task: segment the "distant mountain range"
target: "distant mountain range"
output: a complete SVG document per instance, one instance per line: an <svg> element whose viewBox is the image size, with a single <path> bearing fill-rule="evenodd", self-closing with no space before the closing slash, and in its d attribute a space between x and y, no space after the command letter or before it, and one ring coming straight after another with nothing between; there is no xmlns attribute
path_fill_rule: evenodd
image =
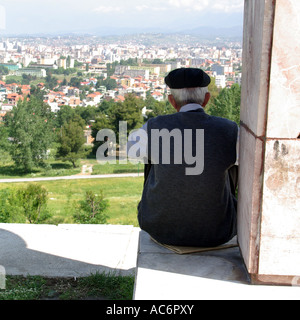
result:
<svg viewBox="0 0 300 320"><path fill-rule="evenodd" d="M196 39L209 40L214 40L219 38L224 39L241 41L243 37L243 26L228 27L224 28L204 26L192 29L180 30L174 30L170 29L164 30L157 28L146 28L141 29L133 28L119 28L110 26L108 27L103 27L95 29L91 29L68 31L66 30L61 32L28 34L10 34L6 36L29 37L42 37L65 36L92 36L110 38L116 38L120 39L122 37L126 38L127 40L132 37L135 38L142 35L144 39L147 38L152 42L156 37L156 40L169 38L169 39L174 41L179 40L179 42L187 36L190 36L192 41ZM5 34L1 35L5 37Z"/></svg>
<svg viewBox="0 0 300 320"><path fill-rule="evenodd" d="M228 28L219 28L203 26L204 27L199 27L195 29L189 30L185 30L178 33L185 34L196 35L206 37L216 37L237 38L242 38L243 36L243 26L236 26Z"/></svg>
<svg viewBox="0 0 300 320"><path fill-rule="evenodd" d="M242 39L243 35L243 26L238 26L223 28L219 28L206 26L202 26L194 29L178 30L174 30L170 29L164 30L157 28L138 29L136 28L123 28L103 27L96 30L91 30L86 32L101 36L112 36L142 34L140 33L147 34L159 33L162 34L179 34L183 35L183 34L196 36L205 38L210 39L219 37L222 38L237 38Z"/></svg>

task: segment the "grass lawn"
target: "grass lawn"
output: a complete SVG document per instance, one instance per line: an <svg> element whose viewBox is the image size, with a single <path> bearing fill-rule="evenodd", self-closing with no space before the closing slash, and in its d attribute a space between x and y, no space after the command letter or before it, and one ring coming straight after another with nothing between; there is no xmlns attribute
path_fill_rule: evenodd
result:
<svg viewBox="0 0 300 320"><path fill-rule="evenodd" d="M107 224L131 225L138 226L137 221L137 206L142 194L143 184L143 177L124 177L122 178L88 179L64 180L35 182L35 184L41 184L48 192L48 208L53 215L47 223L57 224L62 223L74 223L73 219L74 207L75 203L79 200L83 200L86 191L91 190L98 194L102 191L105 199L109 200L109 207L106 213L108 216ZM0 183L0 189L24 187L28 182L18 183Z"/></svg>
<svg viewBox="0 0 300 320"><path fill-rule="evenodd" d="M30 173L25 173L15 167L13 163L10 162L0 166L0 179L24 178L45 177L66 176L78 174L81 172L81 167L75 168L70 164L66 162L58 161L49 162L51 168L36 168Z"/></svg>
<svg viewBox="0 0 300 320"><path fill-rule="evenodd" d="M129 162L129 160L127 164L113 164L109 163L103 164L99 164L96 159L83 159L79 160L78 167L74 168L72 164L68 162L64 162L59 160L54 160L53 158L46 161L47 167L38 167L34 169L31 173L24 173L19 169L15 167L13 161L0 162L0 179L23 178L49 177L66 176L80 174L83 166L92 167L92 175L106 174L131 173L143 173L144 167L142 163L133 163ZM1 154L0 159L1 161Z"/></svg>
<svg viewBox="0 0 300 320"><path fill-rule="evenodd" d="M0 300L67 300L131 300L133 295L134 281L134 277L126 276L122 277L111 274L95 274L87 277L75 279L73 278L46 278L38 276L29 276L25 277L19 276L7 276L6 281L6 289L0 290Z"/></svg>
<svg viewBox="0 0 300 320"><path fill-rule="evenodd" d="M114 174L121 173L143 173L144 171L144 165L141 163L132 163L128 161L128 163L126 164L119 164L119 162L116 163L118 164L112 164L108 163L104 164L100 164L96 161L95 165L93 166L93 170L92 174L94 175L103 174L111 174L116 173Z"/></svg>

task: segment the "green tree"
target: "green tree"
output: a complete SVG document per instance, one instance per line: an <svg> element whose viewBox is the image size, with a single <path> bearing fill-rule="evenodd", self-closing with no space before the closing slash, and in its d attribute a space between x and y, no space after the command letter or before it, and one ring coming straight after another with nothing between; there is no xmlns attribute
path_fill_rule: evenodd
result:
<svg viewBox="0 0 300 320"><path fill-rule="evenodd" d="M127 121L127 127L128 133L134 129L138 128L142 126L144 121L142 114L142 109L144 106L144 101L133 94L128 94L125 98L124 102L120 102L116 104L116 106L113 110L109 109L108 115L113 129L116 134L117 140L118 142L119 134L119 121Z"/></svg>
<svg viewBox="0 0 300 320"><path fill-rule="evenodd" d="M84 64L80 62L79 62L76 60L75 59L74 64L75 69L76 67L80 67Z"/></svg>
<svg viewBox="0 0 300 320"><path fill-rule="evenodd" d="M106 223L107 219L105 212L109 205L108 200L104 199L102 192L98 195L91 191L87 191L85 195L85 199L79 202L79 204L76 209L75 213L73 216L75 222L83 224L102 224Z"/></svg>
<svg viewBox="0 0 300 320"><path fill-rule="evenodd" d="M67 68L70 68L71 58L72 57L68 56L66 62L66 64Z"/></svg>
<svg viewBox="0 0 300 320"><path fill-rule="evenodd" d="M160 60L162 59L157 59L157 58L153 60L152 63L153 64L164 64L164 61Z"/></svg>
<svg viewBox="0 0 300 320"><path fill-rule="evenodd" d="M48 89L53 90L53 88L57 86L57 81L58 79L56 77L52 76L51 72L48 72L48 73L45 79L45 85Z"/></svg>
<svg viewBox="0 0 300 320"><path fill-rule="evenodd" d="M28 186L22 189L18 190L17 194L19 206L22 208L25 216L30 223L40 223L44 221L50 217L50 215L47 209L47 196L48 194L46 189L39 185L29 184Z"/></svg>
<svg viewBox="0 0 300 320"><path fill-rule="evenodd" d="M115 69L118 64L118 62L116 61L112 63L107 63L107 76L109 77L113 75L115 71Z"/></svg>
<svg viewBox="0 0 300 320"><path fill-rule="evenodd" d="M138 59L136 58L130 58L126 60L121 60L120 63L120 65L137 66L138 66Z"/></svg>
<svg viewBox="0 0 300 320"><path fill-rule="evenodd" d="M151 96L146 99L146 106L149 111L147 114L147 119L161 115L171 114L176 112L176 111L169 102L170 101L157 101Z"/></svg>
<svg viewBox="0 0 300 320"><path fill-rule="evenodd" d="M52 117L49 106L34 97L29 100L19 101L16 107L14 107L11 114L7 118L7 123L9 130L9 135L12 139L9 150L12 158L17 166L27 172L32 171L33 167L43 164L45 159L47 158L47 151L49 150L54 138L53 134Z"/></svg>
<svg viewBox="0 0 300 320"><path fill-rule="evenodd" d="M97 115L95 123L92 124L92 131L91 136L94 138L93 143L93 151L92 149L93 154L96 154L97 150L104 142L102 141L97 141L97 134L100 130L105 129L113 129L113 127L109 119L104 113L101 112Z"/></svg>
<svg viewBox="0 0 300 320"><path fill-rule="evenodd" d="M78 117L77 119L75 118L64 124L61 129L58 133L58 141L60 145L58 146L56 157L64 161L70 161L74 168L78 167L77 162L80 159L84 157L87 153L84 147L85 140L84 133L84 121Z"/></svg>
<svg viewBox="0 0 300 320"><path fill-rule="evenodd" d="M240 123L240 114L241 92L241 88L238 84L234 84L229 88L225 88L220 91L219 95L215 98L213 102L207 109L208 114L221 117L226 118L235 122L238 124Z"/></svg>
<svg viewBox="0 0 300 320"><path fill-rule="evenodd" d="M83 107L81 106L77 106L75 109L75 113L79 115L85 122L88 125L90 122L90 120L95 120L97 114L97 110L96 107L92 106Z"/></svg>
<svg viewBox="0 0 300 320"><path fill-rule="evenodd" d="M4 66L0 66L0 78L2 75L6 75L9 74L9 69L8 68Z"/></svg>
<svg viewBox="0 0 300 320"><path fill-rule="evenodd" d="M215 82L215 78L213 77L211 77L211 82L208 87L208 92L209 90L210 96L211 96L209 101L206 107L206 111L207 110L213 105L215 100L218 96L221 90L216 86Z"/></svg>
<svg viewBox="0 0 300 320"><path fill-rule="evenodd" d="M100 77L100 78L97 79L96 89L97 88L99 88L101 86L105 86L107 90L112 90L116 88L117 88L117 83L115 79L111 79L111 78L104 79Z"/></svg>
<svg viewBox="0 0 300 320"><path fill-rule="evenodd" d="M38 87L34 85L31 85L30 90L30 97L34 97L33 96L37 99L41 101L43 101L45 93L44 90L42 90Z"/></svg>
<svg viewBox="0 0 300 320"><path fill-rule="evenodd" d="M0 162L6 162L9 158L9 154L8 156L10 144L8 140L9 136L8 134L9 132L9 128L4 125L4 123L0 123Z"/></svg>
<svg viewBox="0 0 300 320"><path fill-rule="evenodd" d="M77 88L80 88L81 86L82 79L81 78L73 77L70 79L69 85Z"/></svg>
<svg viewBox="0 0 300 320"><path fill-rule="evenodd" d="M61 106L60 110L56 113L55 125L57 128L61 128L64 124L74 119L75 115L76 114L74 109L71 107L67 105L63 105L65 106Z"/></svg>
<svg viewBox="0 0 300 320"><path fill-rule="evenodd" d="M110 110L112 110L116 107L117 103L112 100L109 101L105 100L99 105L99 107L98 108L100 112L102 112L106 114L108 114L109 109Z"/></svg>

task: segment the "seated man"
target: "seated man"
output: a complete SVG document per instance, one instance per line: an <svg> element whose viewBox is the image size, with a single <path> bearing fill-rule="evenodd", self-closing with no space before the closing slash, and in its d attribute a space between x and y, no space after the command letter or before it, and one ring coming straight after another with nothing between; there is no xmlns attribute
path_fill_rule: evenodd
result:
<svg viewBox="0 0 300 320"><path fill-rule="evenodd" d="M188 68L182 68L171 71L165 81L171 92L168 98L177 112L170 115L159 116L148 121L143 128L147 133L147 141L144 188L141 200L138 206L138 219L141 229L149 233L152 238L163 244L179 246L187 246L208 247L221 245L232 239L236 234L236 201L235 197L236 179L234 175L236 167L238 126L233 122L223 118L210 116L203 111L211 96L207 88L211 80L209 76L200 69ZM136 134L129 135L129 141L137 141Z"/></svg>

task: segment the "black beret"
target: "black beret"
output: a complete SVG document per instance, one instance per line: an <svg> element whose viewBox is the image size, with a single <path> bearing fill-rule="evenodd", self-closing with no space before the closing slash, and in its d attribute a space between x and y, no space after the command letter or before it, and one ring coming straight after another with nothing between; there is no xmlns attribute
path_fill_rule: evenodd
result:
<svg viewBox="0 0 300 320"><path fill-rule="evenodd" d="M197 87L206 87L210 84L211 80L209 76L203 70L196 68L179 68L181 69L176 69L170 72L165 78L165 83L172 89L192 88Z"/></svg>

